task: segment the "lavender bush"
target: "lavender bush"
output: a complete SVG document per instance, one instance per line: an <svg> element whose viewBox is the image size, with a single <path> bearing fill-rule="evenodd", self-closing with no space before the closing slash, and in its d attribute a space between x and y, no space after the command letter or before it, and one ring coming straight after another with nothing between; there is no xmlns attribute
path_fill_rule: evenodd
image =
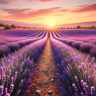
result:
<svg viewBox="0 0 96 96"><path fill-rule="evenodd" d="M6 45L5 43L3 40L4 43L1 43L0 48L0 57L3 57L5 55L6 56L10 53L14 52L25 46L30 44L38 40L40 40L44 35L45 37L45 32L42 32L42 30L39 34L38 31L32 33L35 33L31 35L32 36L22 40L20 39L21 40L11 41L6 41ZM38 33L38 34L37 35L37 33Z"/></svg>
<svg viewBox="0 0 96 96"><path fill-rule="evenodd" d="M5 45L1 45L0 48L0 57L1 57L8 54L9 52L10 54L10 48L9 48Z"/></svg>
<svg viewBox="0 0 96 96"><path fill-rule="evenodd" d="M90 50L90 54L95 57L96 57L96 46L95 46Z"/></svg>
<svg viewBox="0 0 96 96"><path fill-rule="evenodd" d="M10 54L7 56L6 56L0 60L0 95L3 96L26 96L25 93L25 91L28 85L29 85L28 78L30 78L30 77L34 71L35 70L36 62L40 55L45 45L47 39L47 35L44 35L44 37L40 36L43 37L39 40L24 47L12 54Z"/></svg>
<svg viewBox="0 0 96 96"><path fill-rule="evenodd" d="M75 56L76 50L71 49L73 48L69 48L69 46L64 45L64 44L57 40L52 37L51 36L51 41L52 47L56 62L57 72L58 81L60 92L62 96L95 96L96 94L96 82L95 84L94 80L89 73L89 71L88 73L86 69L86 72L84 68L82 65L79 65L77 64L80 63L82 64L81 59L79 59L83 57L79 55L79 57L78 56L78 55ZM71 55L73 51L74 56L70 55L70 53ZM94 60L93 58L91 62L94 62L95 58ZM90 61L86 61L87 63ZM74 57L78 57L79 58L76 58ZM87 67L89 67L88 65Z"/></svg>
<svg viewBox="0 0 96 96"><path fill-rule="evenodd" d="M86 43L88 44L84 43L80 45L80 50L84 52L90 52L90 51L92 47L92 45L88 43Z"/></svg>

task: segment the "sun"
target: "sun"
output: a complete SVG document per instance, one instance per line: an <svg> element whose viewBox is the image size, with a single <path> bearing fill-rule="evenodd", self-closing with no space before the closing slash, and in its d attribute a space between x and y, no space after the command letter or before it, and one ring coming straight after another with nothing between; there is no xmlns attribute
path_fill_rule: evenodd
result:
<svg viewBox="0 0 96 96"><path fill-rule="evenodd" d="M53 22L51 22L47 25L51 28L55 27L55 23Z"/></svg>
<svg viewBox="0 0 96 96"><path fill-rule="evenodd" d="M49 16L44 19L45 24L48 29L55 29L57 21L57 18L52 16Z"/></svg>
<svg viewBox="0 0 96 96"><path fill-rule="evenodd" d="M55 29L56 27L56 22L53 20L52 20L47 23L47 27L50 29Z"/></svg>

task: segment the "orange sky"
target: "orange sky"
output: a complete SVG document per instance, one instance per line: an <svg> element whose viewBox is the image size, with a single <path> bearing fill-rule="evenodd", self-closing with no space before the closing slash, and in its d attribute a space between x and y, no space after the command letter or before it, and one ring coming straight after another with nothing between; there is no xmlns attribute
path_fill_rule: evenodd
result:
<svg viewBox="0 0 96 96"><path fill-rule="evenodd" d="M83 22L92 21L96 21L96 0L66 0L68 1L64 0L0 0L0 20L15 21L31 23L40 24L63 24L74 23Z"/></svg>

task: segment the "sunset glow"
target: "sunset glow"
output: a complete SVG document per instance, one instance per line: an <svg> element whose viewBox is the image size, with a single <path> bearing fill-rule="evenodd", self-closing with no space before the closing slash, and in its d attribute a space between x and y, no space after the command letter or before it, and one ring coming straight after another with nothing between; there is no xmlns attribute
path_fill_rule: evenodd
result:
<svg viewBox="0 0 96 96"><path fill-rule="evenodd" d="M69 0L65 1L66 0L7 0L9 1L4 0L0 0L0 13L3 13L1 14L0 15L0 20L14 21L18 22L22 22L36 24L43 24L52 26L54 25L53 23L57 24L55 25L64 24L76 23L83 22L92 21L96 21L96 0L83 0L85 1L79 0L73 1Z"/></svg>
<svg viewBox="0 0 96 96"><path fill-rule="evenodd" d="M49 28L54 28L55 26L56 24L57 26L56 20L58 19L54 18L51 17L52 18L48 17L50 18L46 18L45 23Z"/></svg>
<svg viewBox="0 0 96 96"><path fill-rule="evenodd" d="M51 22L50 24L49 22L49 27L53 28L55 26L53 22Z"/></svg>

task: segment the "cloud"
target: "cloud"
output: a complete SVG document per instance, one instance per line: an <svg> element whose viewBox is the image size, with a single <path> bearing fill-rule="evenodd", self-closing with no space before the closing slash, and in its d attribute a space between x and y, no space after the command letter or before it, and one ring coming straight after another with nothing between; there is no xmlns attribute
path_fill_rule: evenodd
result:
<svg viewBox="0 0 96 96"><path fill-rule="evenodd" d="M57 1L59 0L28 0L31 1L35 1L46 2L50 2Z"/></svg>
<svg viewBox="0 0 96 96"><path fill-rule="evenodd" d="M5 4L7 4L15 0L0 0L0 3Z"/></svg>
<svg viewBox="0 0 96 96"><path fill-rule="evenodd" d="M0 0L0 3L3 4L8 4L16 0ZM27 1L33 1L31 2L35 1L39 2L37 1L44 2L48 2L57 1L59 0L24 0Z"/></svg>
<svg viewBox="0 0 96 96"><path fill-rule="evenodd" d="M85 12L96 11L96 4L92 4L92 5L83 6L79 8L72 11L73 12L77 12L77 13L81 12Z"/></svg>
<svg viewBox="0 0 96 96"><path fill-rule="evenodd" d="M56 1L58 0L37 0L43 2L49 2Z"/></svg>
<svg viewBox="0 0 96 96"><path fill-rule="evenodd" d="M46 16L49 15L60 16L61 14L61 16L68 13L65 12L67 12L72 14L77 13L87 12L91 11L89 12L93 11L91 12L96 11L96 4L91 4L93 5L83 6L79 8L73 9L66 9L62 7L54 7L45 9L41 9L35 10L29 8L28 10L28 8L22 9L17 9L19 8L15 9L1 9L8 14L7 17L13 18L24 19L36 17Z"/></svg>
<svg viewBox="0 0 96 96"><path fill-rule="evenodd" d="M27 9L1 9L9 14L8 15L8 16L18 18L26 18L37 17L51 14L52 13L56 12L62 9L60 8L62 7L51 7L53 8L41 9L37 10Z"/></svg>
<svg viewBox="0 0 96 96"><path fill-rule="evenodd" d="M22 14L24 14L31 10L32 9L28 9L27 8L23 9L1 9L11 15Z"/></svg>

